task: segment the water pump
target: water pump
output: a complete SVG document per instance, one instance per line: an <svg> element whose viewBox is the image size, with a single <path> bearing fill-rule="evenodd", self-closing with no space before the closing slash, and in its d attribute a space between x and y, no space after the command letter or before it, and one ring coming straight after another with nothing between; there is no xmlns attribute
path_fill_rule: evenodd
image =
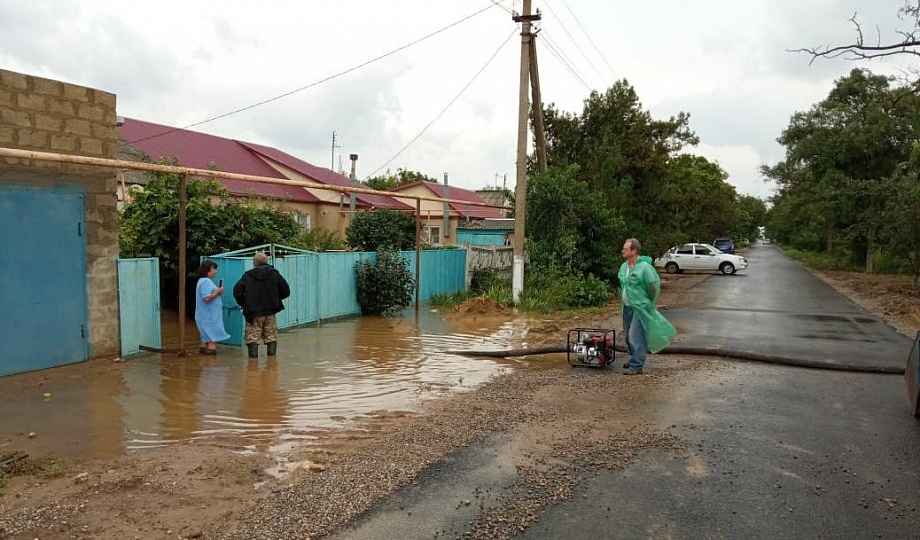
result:
<svg viewBox="0 0 920 540"><path fill-rule="evenodd" d="M567 335L567 360L572 367L608 367L614 365L615 349L614 350L615 331L611 329L583 328L570 329Z"/></svg>

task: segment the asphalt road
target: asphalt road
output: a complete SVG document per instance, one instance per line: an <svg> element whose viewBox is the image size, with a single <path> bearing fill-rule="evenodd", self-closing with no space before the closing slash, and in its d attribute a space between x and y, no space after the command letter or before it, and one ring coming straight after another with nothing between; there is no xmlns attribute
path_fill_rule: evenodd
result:
<svg viewBox="0 0 920 540"><path fill-rule="evenodd" d="M910 539L920 538L920 423L911 414L902 376L842 372L740 362L719 369L695 371L676 392L672 387L653 396L643 405L650 424L669 428L689 444L685 451L648 450L624 468L589 474L570 501L546 509L517 539ZM904 366L912 342L817 279L769 245L750 250L751 270L735 276L714 276L701 284L709 302L697 309L672 310L668 314L686 336L682 344L718 343L763 354L778 354ZM478 488L495 495L515 478L506 461L507 440L499 435L476 446L463 449L427 471L414 486L398 492L333 538L341 540L364 538L401 538L463 537L464 523L472 518L471 512L432 504Z"/></svg>
<svg viewBox="0 0 920 540"><path fill-rule="evenodd" d="M888 324L867 312L772 246L753 246L745 254L750 264L749 269L734 275L714 275L700 285L702 306L669 309L662 312L682 331L679 345L763 354L792 359L805 359L833 364L855 364L903 368L912 342Z"/></svg>

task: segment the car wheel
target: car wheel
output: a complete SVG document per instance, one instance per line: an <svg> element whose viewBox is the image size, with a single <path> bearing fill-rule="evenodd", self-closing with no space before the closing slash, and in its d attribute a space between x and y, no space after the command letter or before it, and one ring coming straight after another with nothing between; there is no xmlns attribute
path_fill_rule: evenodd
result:
<svg viewBox="0 0 920 540"><path fill-rule="evenodd" d="M665 269L667 273L671 274L675 274L679 272L679 267L677 263L673 262L670 262L665 265Z"/></svg>
<svg viewBox="0 0 920 540"><path fill-rule="evenodd" d="M733 264L729 262L725 262L720 265L719 269L723 274L728 275L732 274L735 272L735 268Z"/></svg>

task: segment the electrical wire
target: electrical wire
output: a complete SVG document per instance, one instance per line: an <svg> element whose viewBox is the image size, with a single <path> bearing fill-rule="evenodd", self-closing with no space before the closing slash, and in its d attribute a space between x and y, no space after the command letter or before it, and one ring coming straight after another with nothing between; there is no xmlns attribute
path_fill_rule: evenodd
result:
<svg viewBox="0 0 920 540"><path fill-rule="evenodd" d="M384 163L368 175L366 178L370 178L383 169L402 154L405 150L423 136L426 131L453 105L492 62L496 58L499 53L517 32L516 27L501 44L487 61L476 73L450 102L440 111L436 117L423 127L421 131L389 159Z"/></svg>
<svg viewBox="0 0 920 540"><path fill-rule="evenodd" d="M470 19L496 6L505 8L500 4L506 0L490 0L491 4L465 17L413 41L362 63L309 84L241 108L196 122L181 128L174 128L146 137L131 141L132 144L163 136L168 134L198 126L237 114L281 99L308 89L337 78L393 55L441 33Z"/></svg>
<svg viewBox="0 0 920 540"><path fill-rule="evenodd" d="M612 67L589 34L587 32L584 27L580 22L578 18L569 6L565 0L561 0L563 4L569 12L577 24L608 68L615 78L617 78L617 74Z"/></svg>
<svg viewBox="0 0 920 540"><path fill-rule="evenodd" d="M590 92L592 88L570 63L570 62L565 59L563 54L557 50L558 48L548 34L544 28L540 33L543 38L543 43L545 44L547 49L566 70Z"/></svg>
<svg viewBox="0 0 920 540"><path fill-rule="evenodd" d="M547 8L559 24L562 29L581 54L584 59L597 75L604 86L606 86L607 82L605 78L586 54L575 39L567 29L562 20L555 12L548 1L544 1Z"/></svg>

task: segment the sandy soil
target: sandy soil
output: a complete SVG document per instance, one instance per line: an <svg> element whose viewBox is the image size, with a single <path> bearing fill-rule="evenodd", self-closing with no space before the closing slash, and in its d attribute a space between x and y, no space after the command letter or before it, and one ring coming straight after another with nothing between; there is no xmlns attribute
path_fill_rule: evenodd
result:
<svg viewBox="0 0 920 540"><path fill-rule="evenodd" d="M563 356L525 360L521 368L472 390L431 401L418 413L386 412L356 429L325 434L325 445L292 457L292 473L280 480L265 474L271 460L220 441L186 444L129 454L116 460L70 461L42 452L41 442L19 433L0 437L0 460L20 450L31 456L6 467L0 479L0 539L141 538L314 538L337 528L397 488L410 484L420 471L457 448L469 445L495 431L511 432L518 449L514 462L520 479L515 496L494 507L483 507L471 526L471 538L508 538L534 521L543 507L570 496L574 488L590 468L624 466L638 451L652 446L680 450L683 443L664 426L651 424L642 414L641 401L678 383L684 370L718 369L718 362L703 358L659 357L643 377L623 377L611 372L569 369ZM920 297L908 279L834 272L818 276L911 337L920 329ZM560 317L542 317L529 320L528 344L560 344L571 326L618 328L621 322L615 305L607 309ZM692 305L698 292L694 287L707 275L665 276L663 305ZM505 319L514 315L500 306L477 301L458 310L459 316ZM4 383L36 388L56 376L55 370L8 378ZM109 360L84 363L82 373L66 370L67 376L92 376L95 371L119 368ZM585 415L600 403L616 404L617 415Z"/></svg>

